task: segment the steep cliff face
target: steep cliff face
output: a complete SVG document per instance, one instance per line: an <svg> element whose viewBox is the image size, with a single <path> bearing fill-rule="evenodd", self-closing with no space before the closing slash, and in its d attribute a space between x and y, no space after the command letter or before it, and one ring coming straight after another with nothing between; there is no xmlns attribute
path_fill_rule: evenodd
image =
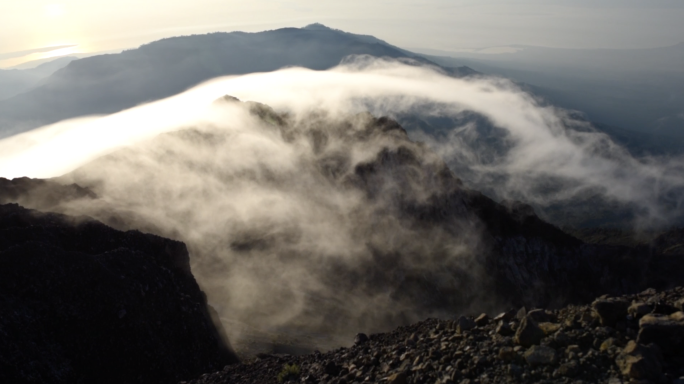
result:
<svg viewBox="0 0 684 384"><path fill-rule="evenodd" d="M187 249L183 243L135 231L119 232L89 218L76 218L28 210L14 204L0 205L0 383L169 383L192 377L237 362L237 358L215 328L206 301L190 271Z"/></svg>
<svg viewBox="0 0 684 384"><path fill-rule="evenodd" d="M597 295L606 294L618 295L637 292L650 287L665 289L682 284L682 277L674 271L684 268L684 258L679 255L668 255L658 243L630 247L590 244L586 244L538 218L530 206L519 203L504 202L498 204L483 196L476 193L471 207L486 225L492 246L492 252L487 262L488 269L497 280L498 291L516 304L532 306L558 306L573 302L587 302Z"/></svg>
<svg viewBox="0 0 684 384"><path fill-rule="evenodd" d="M665 289L684 283L684 278L673 271L684 269L684 258L674 252L679 246L675 230L651 246L632 247L620 246L588 245L539 218L531 206L518 202L496 202L481 193L467 188L445 166L426 166L426 155L409 143L396 150L383 149L373 161L357 166L356 174L363 179L370 179L369 174L373 174L372 181L356 184L374 198L386 200L393 197L385 193L379 196L376 191L389 189L382 184L398 184L402 186L394 195L400 218L411 222L414 228L441 228L449 230L452 237L464 236L464 222L471 229L467 234L480 236L474 262L482 267L477 284L487 283L481 289L491 289L492 297L518 305L537 306L561 306L573 302L585 302L600 294L623 294L636 292L651 287ZM430 191L428 198L418 199L419 194L408 186L419 186L424 191ZM422 180L415 177L412 182L400 182L415 174L418 163ZM444 291L433 282L425 282L433 285L433 292ZM375 124L380 128L388 124L383 120L377 120ZM428 184L426 180L439 180Z"/></svg>

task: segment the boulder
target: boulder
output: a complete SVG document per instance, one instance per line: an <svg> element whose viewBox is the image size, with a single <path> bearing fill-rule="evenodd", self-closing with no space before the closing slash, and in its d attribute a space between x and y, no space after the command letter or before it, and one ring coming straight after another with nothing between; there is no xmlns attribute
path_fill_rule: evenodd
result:
<svg viewBox="0 0 684 384"><path fill-rule="evenodd" d="M558 369L559 376L560 375L566 377L572 377L570 378L577 376L580 371L580 369L579 365L576 361L572 360L568 362L561 365Z"/></svg>
<svg viewBox="0 0 684 384"><path fill-rule="evenodd" d="M496 331L496 333L502 336L510 336L514 334L515 333L508 322L501 321L497 327L495 331Z"/></svg>
<svg viewBox="0 0 684 384"><path fill-rule="evenodd" d="M514 308L510 310L499 314L492 320L496 322L501 321L508 322L512 320L512 319L516 317L517 312Z"/></svg>
<svg viewBox="0 0 684 384"><path fill-rule="evenodd" d="M368 342L369 339L367 335L363 333L357 333L354 340L354 345L360 345L365 343Z"/></svg>
<svg viewBox="0 0 684 384"><path fill-rule="evenodd" d="M639 319L645 315L652 312L653 309L651 305L641 302L633 302L628 309L628 314L634 318Z"/></svg>
<svg viewBox="0 0 684 384"><path fill-rule="evenodd" d="M507 362L510 361L514 360L517 355L513 348L509 347L504 347L499 350L498 357L499 359Z"/></svg>
<svg viewBox="0 0 684 384"><path fill-rule="evenodd" d="M682 299L680 299L675 302L675 307L677 307L680 311L684 311L684 298Z"/></svg>
<svg viewBox="0 0 684 384"><path fill-rule="evenodd" d="M476 325L475 321L470 318L463 316L462 316L457 319L455 323L456 329L458 333L462 333L466 331L470 330L476 327Z"/></svg>
<svg viewBox="0 0 684 384"><path fill-rule="evenodd" d="M539 328L546 334L544 335L551 335L555 333L561 329L561 325L549 322L545 322L541 323L538 323Z"/></svg>
<svg viewBox="0 0 684 384"><path fill-rule="evenodd" d="M483 313L474 320L476 325L479 326L484 326L488 324L490 320L489 316L485 313Z"/></svg>
<svg viewBox="0 0 684 384"><path fill-rule="evenodd" d="M534 320L528 318L524 318L520 324L515 334L515 342L525 347L529 347L536 344L539 344L546 335L542 329L538 325Z"/></svg>
<svg viewBox="0 0 684 384"><path fill-rule="evenodd" d="M517 312L515 317L519 320L522 321L527 315L527 311L526 307L522 306Z"/></svg>
<svg viewBox="0 0 684 384"><path fill-rule="evenodd" d="M547 313L547 311L540 309L536 309L531 311L527 314L527 317L532 319L538 323L548 322L552 322L554 320L551 314Z"/></svg>
<svg viewBox="0 0 684 384"><path fill-rule="evenodd" d="M631 379L642 380L658 380L662 372L662 356L658 347L652 344L648 345L641 345L631 340L616 359L616 363L622 374Z"/></svg>
<svg viewBox="0 0 684 384"><path fill-rule="evenodd" d="M400 372L392 375L387 378L386 381L389 384L406 384L407 382L407 374L404 372Z"/></svg>
<svg viewBox="0 0 684 384"><path fill-rule="evenodd" d="M605 298L596 300L591 304L594 311L598 316L602 325L614 327L618 321L624 320L628 314L629 302L623 299L615 298Z"/></svg>
<svg viewBox="0 0 684 384"><path fill-rule="evenodd" d="M674 313L679 311L680 309L675 306L665 303L661 302L657 302L654 306L653 309L653 313L659 314L670 315Z"/></svg>
<svg viewBox="0 0 684 384"><path fill-rule="evenodd" d="M601 352L605 352L609 350L614 347L619 347L624 346L624 343L622 343L617 339L613 337L609 337L600 344L599 349Z"/></svg>
<svg viewBox="0 0 684 384"><path fill-rule="evenodd" d="M324 372L329 375L334 377L338 376L342 369L343 368L331 360L324 365Z"/></svg>
<svg viewBox="0 0 684 384"><path fill-rule="evenodd" d="M557 363L558 359L557 355L555 350L547 346L532 346L525 352L524 357L529 366L552 365Z"/></svg>
<svg viewBox="0 0 684 384"><path fill-rule="evenodd" d="M682 312L677 312L669 316L658 314L650 314L643 317L639 322L640 328L637 341L641 344L647 344L651 343L655 344L662 349L662 351L668 354L677 352L681 353L684 348L684 321Z"/></svg>

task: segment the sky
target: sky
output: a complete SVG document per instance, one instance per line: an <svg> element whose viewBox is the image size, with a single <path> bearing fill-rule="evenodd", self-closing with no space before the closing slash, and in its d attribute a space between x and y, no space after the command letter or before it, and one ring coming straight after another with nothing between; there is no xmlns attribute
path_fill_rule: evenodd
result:
<svg viewBox="0 0 684 384"><path fill-rule="evenodd" d="M401 47L455 51L475 48L480 49L518 44L565 48L642 48L672 45L684 41L684 0L355 0L336 1L322 0L147 0L3 0L0 4L0 67L9 67L27 61L68 54L108 51L130 48L165 37L221 31L245 31L252 32L285 27L300 27L316 22L354 33L369 34ZM62 47L54 50L45 49L54 46Z"/></svg>

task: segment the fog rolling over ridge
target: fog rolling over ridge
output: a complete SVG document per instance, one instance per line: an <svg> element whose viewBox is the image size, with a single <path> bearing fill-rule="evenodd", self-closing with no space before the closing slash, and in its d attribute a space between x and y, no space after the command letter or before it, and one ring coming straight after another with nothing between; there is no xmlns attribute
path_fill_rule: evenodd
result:
<svg viewBox="0 0 684 384"><path fill-rule="evenodd" d="M468 65L478 71L492 75L499 75L532 85L535 92L556 105L581 111L587 115L589 120L605 124L608 132L613 134L616 128L653 134L653 138L645 137L658 147L668 148L674 137L677 146L681 147L684 134L684 42L676 45L654 48L630 49L567 49L527 46L510 46L511 53L491 54L472 52L427 52L435 55L426 57L444 66Z"/></svg>
<svg viewBox="0 0 684 384"><path fill-rule="evenodd" d="M358 35L328 28L319 24L313 24L303 28L286 28L256 33L235 32L175 37L160 40L117 54L100 55L75 61L56 73L34 89L0 102L0 138L66 119L88 115L110 114L144 103L178 94L202 82L219 76L271 71L294 65L319 70L332 68L348 55L369 54L378 57L411 57L415 55L371 36Z"/></svg>
<svg viewBox="0 0 684 384"><path fill-rule="evenodd" d="M57 177L92 189L100 198L70 202L57 208L64 213L88 215L119 228L136 228L183 240L191 250L193 272L224 319L266 327L300 326L308 330L333 328L342 334L379 329L425 317L431 310L461 312L471 307L480 310L505 305L486 273L484 255L490 254L498 236L474 210L486 199L467 187L485 187L499 198L513 198L534 203L538 209L590 195L633 208L635 223L666 224L682 218L682 159L636 159L602 135L563 111L541 104L507 80L482 77L455 78L416 62L360 56L326 72L295 68L273 72L216 79L182 94L105 117L62 122L0 141L0 176ZM372 117L387 115L401 117L418 111L423 118L442 118L464 123L439 138L414 132L425 144L412 142L394 121ZM526 294L543 296L548 293L533 286L515 286ZM215 100L226 94L267 105ZM496 129L500 145L490 145L485 133ZM540 224L570 246L575 242Z"/></svg>
<svg viewBox="0 0 684 384"><path fill-rule="evenodd" d="M681 157L645 157L635 158L586 123L572 118L572 114L540 102L507 80L487 77L453 78L430 66L419 67L418 62L377 59L367 56L356 56L343 65L328 71L313 71L294 69L215 80L178 96L99 119L66 122L5 140L2 144L2 176L26 176L47 177L60 175L114 147L206 120L206 108L216 98L229 93L243 100L254 100L296 115L319 108L338 117L368 111L377 116L393 116L403 124L413 138L426 142L443 157L466 184L498 200L519 200L533 204L541 214L559 225L592 222L572 219L575 204L583 203L587 210L613 215L610 220L598 223L625 226L665 226L681 222ZM440 131L429 131L434 124L444 128ZM55 135L51 140L43 140L44 134ZM47 165L42 158L51 158Z"/></svg>

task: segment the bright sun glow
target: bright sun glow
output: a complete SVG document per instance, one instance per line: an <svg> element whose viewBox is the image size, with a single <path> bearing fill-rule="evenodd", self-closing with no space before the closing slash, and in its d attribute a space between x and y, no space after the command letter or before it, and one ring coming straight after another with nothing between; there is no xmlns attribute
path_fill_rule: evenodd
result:
<svg viewBox="0 0 684 384"><path fill-rule="evenodd" d="M45 14L49 17L59 17L65 14L65 10L62 4L48 4L43 7Z"/></svg>
<svg viewBox="0 0 684 384"><path fill-rule="evenodd" d="M77 46L72 46L74 47L69 47L55 50L47 52L41 54L41 59L56 57L78 53L79 51ZM63 44L58 44L61 45Z"/></svg>

